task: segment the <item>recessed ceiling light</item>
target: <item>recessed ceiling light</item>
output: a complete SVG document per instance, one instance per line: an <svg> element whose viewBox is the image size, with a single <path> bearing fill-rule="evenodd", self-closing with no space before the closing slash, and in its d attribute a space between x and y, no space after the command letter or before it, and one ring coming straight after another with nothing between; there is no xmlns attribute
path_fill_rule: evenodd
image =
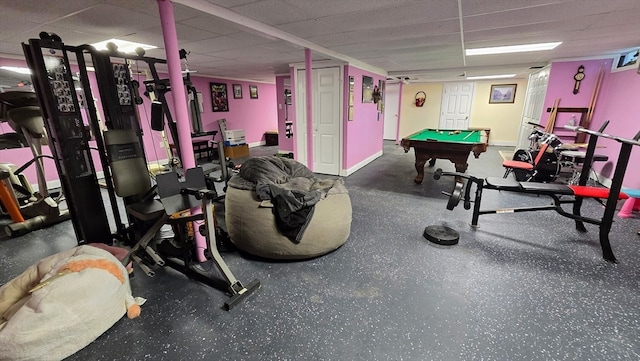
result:
<svg viewBox="0 0 640 361"><path fill-rule="evenodd" d="M516 76L516 74L503 74L499 75L494 75L476 76L466 77L467 80L472 80L491 79L511 78L512 78Z"/></svg>
<svg viewBox="0 0 640 361"><path fill-rule="evenodd" d="M466 49L465 52L466 56L478 55L499 54L521 52L549 50L553 49L563 42L552 42L550 43L542 43L534 44L518 45L506 46L494 47L471 49Z"/></svg>
<svg viewBox="0 0 640 361"><path fill-rule="evenodd" d="M108 49L107 46L108 43L114 43L117 47L118 51L124 53L135 53L135 48L142 48L146 50L158 48L156 46L123 40L117 39L110 39L104 41L92 44L97 50L104 50Z"/></svg>
<svg viewBox="0 0 640 361"><path fill-rule="evenodd" d="M23 67L4 66L3 66L0 66L0 69L11 71L22 74L31 74L31 72L29 68Z"/></svg>

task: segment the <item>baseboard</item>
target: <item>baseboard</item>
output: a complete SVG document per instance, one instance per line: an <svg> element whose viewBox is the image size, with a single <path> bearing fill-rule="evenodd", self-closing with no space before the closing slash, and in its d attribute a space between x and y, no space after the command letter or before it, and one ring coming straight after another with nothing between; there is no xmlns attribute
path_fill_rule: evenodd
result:
<svg viewBox="0 0 640 361"><path fill-rule="evenodd" d="M344 169L340 171L340 176L349 176L349 175L354 173L358 170L370 163L374 160L378 158L383 155L383 151L381 149L380 151L376 153L362 161L353 166L348 169L344 170Z"/></svg>
<svg viewBox="0 0 640 361"><path fill-rule="evenodd" d="M505 146L514 147L518 144L517 143L516 141L500 141L496 142L490 141L489 144L491 146Z"/></svg>

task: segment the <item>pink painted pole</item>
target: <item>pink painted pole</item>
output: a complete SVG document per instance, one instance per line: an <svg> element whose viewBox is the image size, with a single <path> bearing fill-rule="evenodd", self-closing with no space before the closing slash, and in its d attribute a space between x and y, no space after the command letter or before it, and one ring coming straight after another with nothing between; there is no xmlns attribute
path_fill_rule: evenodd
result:
<svg viewBox="0 0 640 361"><path fill-rule="evenodd" d="M313 136L314 132L313 123L313 108L312 75L312 52L310 48L305 48L305 70L306 102L307 135L307 166L312 172L314 169L313 165L314 155L313 149L314 147L314 141Z"/></svg>
<svg viewBox="0 0 640 361"><path fill-rule="evenodd" d="M183 169L195 168L196 164L191 145L192 144L190 124L185 87L180 63L178 41L172 3L168 0L157 0L159 11L164 42L172 96L175 110L175 117L177 125L178 139L181 151L180 156L182 163ZM197 248L197 255L198 261L203 262L207 260L203 253L206 248L206 239L198 231L198 226L194 221L194 235ZM195 207L190 210L192 215L201 214L201 207Z"/></svg>
<svg viewBox="0 0 640 361"><path fill-rule="evenodd" d="M400 122L402 105L403 84L402 81L399 85L398 107L396 130L395 144L398 144L400 140L399 137Z"/></svg>

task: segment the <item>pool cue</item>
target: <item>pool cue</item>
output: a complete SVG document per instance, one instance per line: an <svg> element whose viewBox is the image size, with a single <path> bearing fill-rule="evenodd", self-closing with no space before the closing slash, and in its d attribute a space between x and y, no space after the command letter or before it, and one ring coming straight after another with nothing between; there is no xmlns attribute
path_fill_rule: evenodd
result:
<svg viewBox="0 0 640 361"><path fill-rule="evenodd" d="M596 103L597 99L601 86L602 81L604 74L604 70L602 62L599 67L598 73L590 101L584 121L584 123L579 125L589 130L591 124ZM576 137L576 142L584 142L587 135L584 133L578 133Z"/></svg>
<svg viewBox="0 0 640 361"><path fill-rule="evenodd" d="M585 125L581 125L588 129L592 120L593 116L593 112L595 107L597 98L600 90L602 80L604 73L603 64L600 65L594 88L588 109Z"/></svg>
<svg viewBox="0 0 640 361"><path fill-rule="evenodd" d="M463 138L463 140L465 140L471 136L471 135L477 131L478 130L473 130L473 131L468 134L468 135Z"/></svg>
<svg viewBox="0 0 640 361"><path fill-rule="evenodd" d="M553 129L555 125L555 122L557 114L557 110L559 106L560 100L560 98L556 98L554 102L553 107L544 130L547 133L553 133Z"/></svg>

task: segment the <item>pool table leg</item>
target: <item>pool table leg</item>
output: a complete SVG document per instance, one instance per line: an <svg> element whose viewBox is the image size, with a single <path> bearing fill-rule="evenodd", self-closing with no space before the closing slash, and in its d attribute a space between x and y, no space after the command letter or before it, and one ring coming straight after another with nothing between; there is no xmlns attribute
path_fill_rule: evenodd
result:
<svg viewBox="0 0 640 361"><path fill-rule="evenodd" d="M425 164L430 158L430 156L426 154L422 154L416 153L416 155L415 168L417 172L417 176L415 177L414 182L417 184L421 184L423 180L424 176L424 168Z"/></svg>
<svg viewBox="0 0 640 361"><path fill-rule="evenodd" d="M466 162L462 163L454 163L456 171L456 172L461 173L465 173L468 167L468 163Z"/></svg>

